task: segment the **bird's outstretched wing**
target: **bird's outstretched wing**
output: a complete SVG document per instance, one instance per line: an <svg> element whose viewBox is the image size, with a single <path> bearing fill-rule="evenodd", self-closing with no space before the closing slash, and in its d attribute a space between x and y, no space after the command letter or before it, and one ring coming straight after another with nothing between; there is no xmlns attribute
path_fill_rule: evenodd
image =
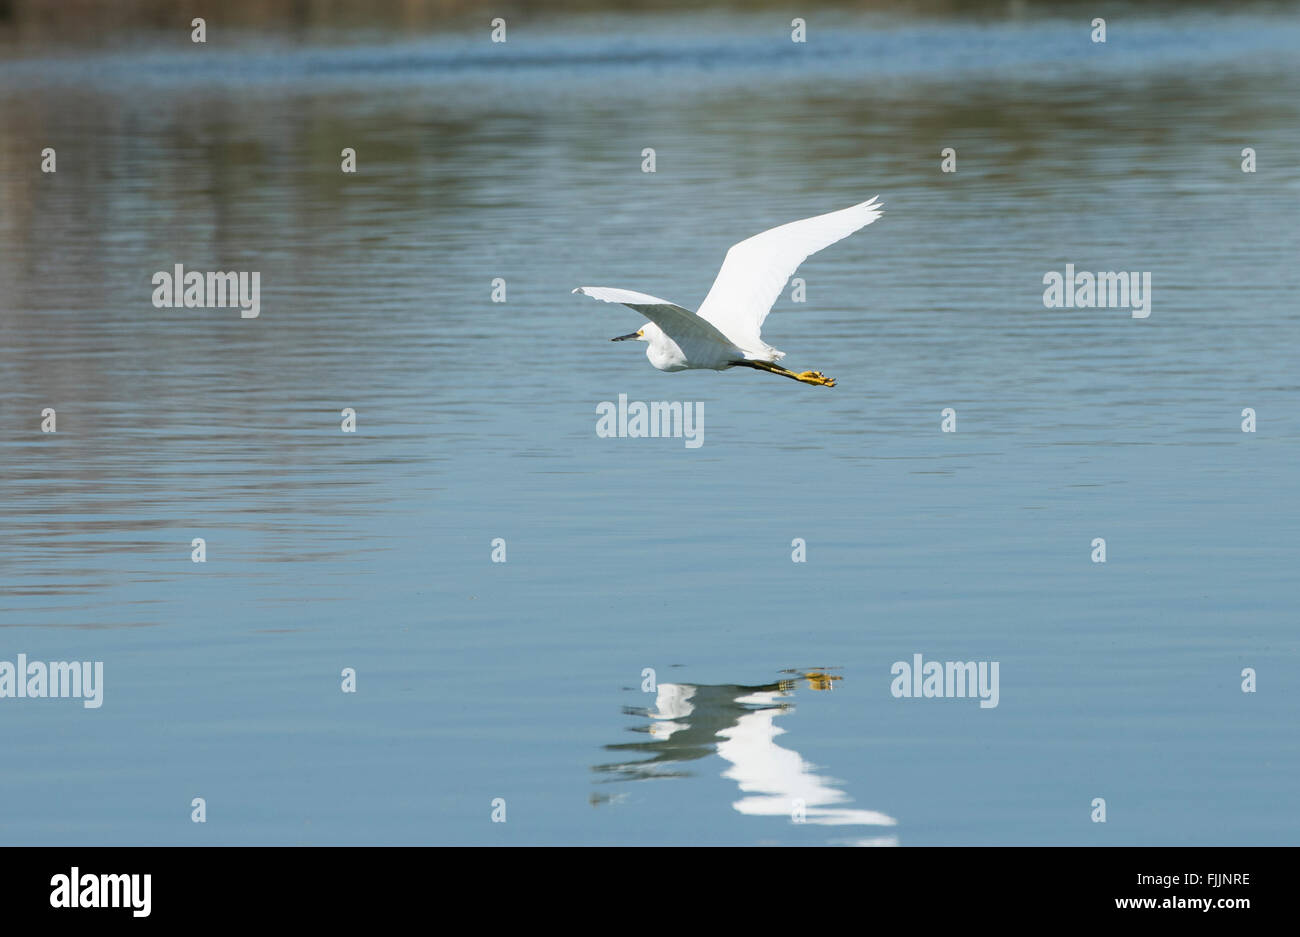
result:
<svg viewBox="0 0 1300 937"><path fill-rule="evenodd" d="M656 324L671 338L681 344L682 340L703 339L728 345L732 344L714 325L687 309L662 299L633 291L601 287L578 287L572 292L583 294L602 301L622 304L637 311Z"/></svg>
<svg viewBox="0 0 1300 937"><path fill-rule="evenodd" d="M761 327L788 279L807 257L842 239L879 218L882 210L875 197L869 201L844 209L778 226L733 245L697 315L709 321L744 351L760 356L777 352L760 339Z"/></svg>

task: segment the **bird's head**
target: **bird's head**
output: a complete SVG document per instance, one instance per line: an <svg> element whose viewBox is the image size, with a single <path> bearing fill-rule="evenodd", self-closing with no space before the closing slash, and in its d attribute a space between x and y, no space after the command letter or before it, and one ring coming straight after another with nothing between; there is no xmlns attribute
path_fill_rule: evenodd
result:
<svg viewBox="0 0 1300 937"><path fill-rule="evenodd" d="M654 331L658 328L652 323L646 323L642 328L634 332L611 339L611 341L618 342L631 340L644 341L648 342L652 340Z"/></svg>

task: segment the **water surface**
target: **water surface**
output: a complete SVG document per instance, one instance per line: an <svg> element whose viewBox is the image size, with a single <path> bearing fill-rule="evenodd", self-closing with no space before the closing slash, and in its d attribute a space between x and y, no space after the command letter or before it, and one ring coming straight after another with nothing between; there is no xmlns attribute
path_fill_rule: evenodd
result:
<svg viewBox="0 0 1300 937"><path fill-rule="evenodd" d="M1238 14L1113 15L1104 47L1074 18L895 18L828 11L799 47L782 16L737 12L537 19L494 47L483 31L314 38L249 33L201 48L151 32L90 52L16 42L0 63L0 659L103 660L105 704L93 712L70 700L0 700L0 842L31 843L1295 844L1297 837L1297 411L1298 20L1286 7ZM767 227L875 196L887 207L881 221L805 263L806 303L779 300L764 333L796 369L822 369L840 382L829 391L751 372L660 374L621 335L642 324L633 312L569 294L579 284L622 286L698 306L728 245ZM1152 273L1152 316L1138 321L1121 309L1044 309L1042 276L1065 267ZM192 270L260 270L262 311L153 308L151 276L179 262ZM1000 703L893 698L890 665L924 658L1000 662ZM619 399L701 403L705 440L598 438L595 406ZM57 149L57 174L38 172L44 146ZM359 154L355 176L338 171L344 146ZM957 150L958 172L939 172L941 148ZM206 798L208 823L190 823L192 798ZM1255 148L1259 172L1241 173L1241 148ZM1107 799L1107 823L1089 822L1094 797ZM339 432L343 407L357 411L357 433ZM1259 693L1240 692L1245 667L1258 671ZM206 538L207 563L190 562L192 538ZM342 668L356 668L357 693L340 692ZM57 410L57 434L39 432L45 407ZM1107 563L1090 562L1093 538L1107 539ZM1244 407L1257 411L1258 432L1240 432Z"/></svg>

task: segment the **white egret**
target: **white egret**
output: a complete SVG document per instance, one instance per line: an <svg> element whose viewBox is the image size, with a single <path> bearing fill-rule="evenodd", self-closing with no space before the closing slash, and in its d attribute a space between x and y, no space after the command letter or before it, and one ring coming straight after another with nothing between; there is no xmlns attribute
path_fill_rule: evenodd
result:
<svg viewBox="0 0 1300 937"><path fill-rule="evenodd" d="M775 364L785 354L762 341L761 327L788 279L805 259L878 219L883 212L875 198L855 206L778 226L733 245L698 313L659 298L632 291L605 287L578 287L575 291L603 301L624 304L651 319L640 329L611 341L638 340L648 342L647 357L654 367L665 372L692 369L725 370L739 365L776 374L809 384L834 387L835 380L815 371L793 372Z"/></svg>

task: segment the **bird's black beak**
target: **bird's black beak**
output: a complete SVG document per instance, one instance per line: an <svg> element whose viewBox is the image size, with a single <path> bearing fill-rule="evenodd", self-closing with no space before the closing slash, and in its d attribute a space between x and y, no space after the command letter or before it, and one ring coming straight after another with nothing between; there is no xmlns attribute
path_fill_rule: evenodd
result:
<svg viewBox="0 0 1300 937"><path fill-rule="evenodd" d="M610 341L617 342L636 339L641 336L641 331L636 331L636 332L613 338Z"/></svg>

